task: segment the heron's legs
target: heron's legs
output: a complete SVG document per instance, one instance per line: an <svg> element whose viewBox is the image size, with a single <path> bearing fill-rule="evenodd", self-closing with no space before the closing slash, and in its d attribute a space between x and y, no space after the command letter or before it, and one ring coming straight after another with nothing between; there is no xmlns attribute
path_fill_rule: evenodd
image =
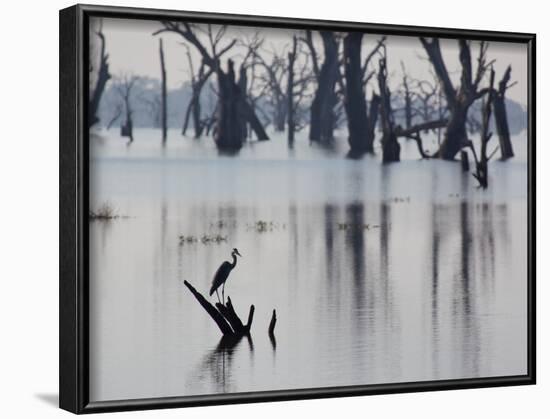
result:
<svg viewBox="0 0 550 419"><path fill-rule="evenodd" d="M218 300L219 303L220 301L220 299L219 294L217 289L216 288L216 293Z"/></svg>
<svg viewBox="0 0 550 419"><path fill-rule="evenodd" d="M225 305L224 291L225 285L225 281L222 286L222 297L223 303L221 303Z"/></svg>

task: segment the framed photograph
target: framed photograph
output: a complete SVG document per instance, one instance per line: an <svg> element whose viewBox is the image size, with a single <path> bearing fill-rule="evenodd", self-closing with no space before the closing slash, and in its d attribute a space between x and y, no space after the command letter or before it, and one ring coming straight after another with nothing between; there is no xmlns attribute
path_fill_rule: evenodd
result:
<svg viewBox="0 0 550 419"><path fill-rule="evenodd" d="M60 11L60 407L80 413L529 384L535 384L535 34L515 33L79 5Z"/></svg>

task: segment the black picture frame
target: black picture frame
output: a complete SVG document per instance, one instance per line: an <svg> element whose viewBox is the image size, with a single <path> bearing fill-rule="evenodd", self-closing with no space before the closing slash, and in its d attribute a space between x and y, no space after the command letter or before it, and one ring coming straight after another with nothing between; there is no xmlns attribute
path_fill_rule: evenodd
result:
<svg viewBox="0 0 550 419"><path fill-rule="evenodd" d="M59 403L61 408L76 413L88 413L210 405L380 394L536 384L536 322L535 233L536 205L535 186L536 44L535 34L377 24L268 17L102 6L76 5L59 11L60 64L60 151L60 232L59 325L60 339ZM89 185L87 112L88 80L87 64L88 58L88 21L91 16L116 18L184 20L188 21L288 28L324 29L345 31L356 30L375 34L428 36L522 43L528 47L528 239L528 334L527 338L528 370L527 375L386 384L304 389L285 391L269 391L212 395L90 402L88 396L89 367L88 258L88 197Z"/></svg>

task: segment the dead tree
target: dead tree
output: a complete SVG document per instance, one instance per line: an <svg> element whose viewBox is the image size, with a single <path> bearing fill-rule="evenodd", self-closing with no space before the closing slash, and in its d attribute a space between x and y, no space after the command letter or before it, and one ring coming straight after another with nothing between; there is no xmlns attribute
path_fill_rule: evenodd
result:
<svg viewBox="0 0 550 419"><path fill-rule="evenodd" d="M506 160L514 156L514 154L510 138L510 134L506 110L505 97L505 93L508 88L515 84L515 83L508 85L511 75L511 66L508 66L498 86L498 88L494 93L493 99L494 115L494 119L497 132L499 139L499 145L501 153L501 159Z"/></svg>
<svg viewBox="0 0 550 419"><path fill-rule="evenodd" d="M161 117L162 135L162 139L165 143L167 136L167 89L166 72L164 55L163 44L162 38L159 38L159 50L161 69Z"/></svg>
<svg viewBox="0 0 550 419"><path fill-rule="evenodd" d="M249 46L249 51L253 52L253 64L262 68L263 73L260 77L263 86L262 93L268 97L274 112L272 118L274 130L280 132L284 131L287 117L287 95L284 86L284 78L287 72L287 65L280 53L273 51L271 54L271 59L268 61L264 58L257 47L253 49Z"/></svg>
<svg viewBox="0 0 550 419"><path fill-rule="evenodd" d="M214 133L214 137L218 149L225 151L236 151L241 148L245 140L245 136L241 128L243 120L250 124L251 128L256 134L258 140L265 140L269 139L253 108L243 95L236 79L233 61L228 59L227 70L221 70L220 57L234 46L238 40L232 39L223 48L218 49L220 40L224 38L226 31L226 26L221 26L216 29L211 25L204 26L183 22L162 21L163 28L157 31L153 35L165 32L172 32L179 35L190 44L194 46L201 56L204 63L216 74L218 83L218 105L217 126ZM208 38L210 45L209 50L198 37L197 32L201 32Z"/></svg>
<svg viewBox="0 0 550 419"><path fill-rule="evenodd" d="M439 129L447 125L447 120L444 118L423 122L414 125L409 128L404 129L400 126L394 127L394 132L397 137L403 137L414 140L417 144L418 150L421 157L425 159L434 157L424 150L421 136L421 132L427 132L431 130Z"/></svg>
<svg viewBox="0 0 550 419"><path fill-rule="evenodd" d="M467 145L471 148L475 161L476 172L472 175L478 180L480 186L485 190L488 186L488 162L492 156L487 156L487 146L493 134L489 130L489 123L491 115L491 111L493 103L494 95L493 87L495 74L493 69L491 69L490 76L490 82L489 91L484 104L482 107L482 115L480 139L480 154L478 158L473 144L470 140Z"/></svg>
<svg viewBox="0 0 550 419"><path fill-rule="evenodd" d="M374 145L375 129L378 116L378 109L380 105L380 97L374 93L370 105L370 109L368 109L366 98L366 85L372 74L366 75L370 60L383 44L386 38L382 38L371 52L367 56L364 63L361 62L361 50L363 34L359 32L350 32L344 38L344 75L345 79L344 96L344 102L347 119L349 136L350 154L359 156L365 153L374 153Z"/></svg>
<svg viewBox="0 0 550 419"><path fill-rule="evenodd" d="M429 158L433 157L425 151L422 143L421 132L436 129L447 125L448 121L445 119L437 119L416 124L404 129L400 125L395 125L394 111L392 107L391 93L387 83L387 72L385 46L383 50L383 55L379 62L378 83L381 98L380 111L380 116L383 135L381 141L383 154L382 159L384 163L396 162L400 160L400 145L398 141L399 136L414 140L417 144L420 156L423 158Z"/></svg>
<svg viewBox="0 0 550 419"><path fill-rule="evenodd" d="M247 96L248 79L246 66L241 65L239 71L239 79L237 83L238 89L239 87L238 93L241 98L245 99L238 101L239 105L238 111L238 115L242 115L245 111L244 108ZM240 125L239 130L245 140L248 136L248 121L244 118L238 117L237 121ZM232 61L229 65L233 65Z"/></svg>
<svg viewBox="0 0 550 419"><path fill-rule="evenodd" d="M138 76L126 74L119 77L115 86L116 89L124 104L125 114L125 120L121 126L121 130L120 132L122 137L129 137L131 143L133 140L133 122L132 117L133 113L132 102L132 91L136 84L140 80Z"/></svg>
<svg viewBox="0 0 550 419"><path fill-rule="evenodd" d="M308 90L310 83L314 78L310 65L310 56L301 49L301 44L295 34L292 40L292 46L287 58L287 67L286 65L287 77L286 94L285 98L287 102L287 138L289 147L293 147L296 132L300 131L305 125L305 118L302 114L301 103L308 95ZM297 69L297 61L302 63Z"/></svg>
<svg viewBox="0 0 550 419"><path fill-rule="evenodd" d="M251 328L255 309L254 304L250 306L247 323L243 323L237 314L229 296L225 305L218 302L214 306L199 292L187 281L183 282L195 298L216 324L224 338L240 338L244 336L249 335Z"/></svg>
<svg viewBox="0 0 550 419"><path fill-rule="evenodd" d="M115 110L111 119L106 126L107 130L109 130L115 122L119 119L122 114L123 110L123 105L120 103L119 103L115 106Z"/></svg>
<svg viewBox="0 0 550 419"><path fill-rule="evenodd" d="M289 147L293 147L294 141L295 132L294 111L295 104L294 103L294 64L296 59L297 47L297 37L293 36L292 50L288 53L287 86L287 124L288 130L287 135L288 143Z"/></svg>
<svg viewBox="0 0 550 419"><path fill-rule="evenodd" d="M414 95L415 99L414 115L420 118L421 121L425 123L435 120L446 120L447 114L447 109L439 84L437 76L431 70L431 74L434 80L413 80ZM437 129L438 146L441 144L441 130L444 126L436 128Z"/></svg>
<svg viewBox="0 0 550 419"><path fill-rule="evenodd" d="M95 32L100 40L101 48L100 46L99 65L99 69L94 89L91 95L88 112L88 123L89 127L99 122L98 112L99 104L107 82L111 78L111 74L109 72L108 55L106 52L106 46L105 38L102 32L102 22L100 22L99 30Z"/></svg>
<svg viewBox="0 0 550 419"><path fill-rule="evenodd" d="M182 135L186 135L189 123L190 117L192 117L195 134L195 138L200 138L207 123L201 119L201 103L200 98L204 86L214 72L214 69L206 66L204 60L201 60L201 64L196 74L190 50L185 43L187 50L186 56L187 55L190 77L191 89L192 91L190 100L185 113L182 131Z"/></svg>
<svg viewBox="0 0 550 419"><path fill-rule="evenodd" d="M461 68L460 86L456 89L451 80L442 55L439 41L436 37L430 40L421 36L420 40L427 54L441 85L446 101L449 112L445 135L436 156L446 160L453 160L458 152L468 144L466 125L468 110L474 101L488 93L488 89L479 89L479 85L490 63L486 62L486 54L488 45L485 41L480 42L479 54L477 60L477 70L473 74L470 42L462 39L458 41L459 45L459 57Z"/></svg>
<svg viewBox="0 0 550 419"><path fill-rule="evenodd" d="M261 72L257 71L257 67L261 67L270 68L267 64L263 62L258 50L263 46L264 39L259 36L259 32L254 32L252 36L239 41L239 45L245 48L247 52L242 59L239 71L239 79L238 84L240 88L242 97L244 97L255 113L260 114L263 118L262 124L264 129L273 119L259 103L265 101L269 94L273 89L271 79ZM244 131L246 137L250 136L249 122L245 120L241 121L243 125ZM271 97L271 105L277 110L276 102ZM247 76L250 72L250 78Z"/></svg>
<svg viewBox="0 0 550 419"><path fill-rule="evenodd" d="M150 114L151 118L153 122L153 126L156 128L162 128L162 105L161 94L157 94L153 93L152 97L141 97L140 99L145 105Z"/></svg>
<svg viewBox="0 0 550 419"><path fill-rule="evenodd" d="M339 74L338 41L335 33L331 31L319 31L323 44L324 56L322 65L319 68L317 53L314 46L311 31L308 30L304 41L310 50L317 82L317 86L311 106L309 140L325 144L332 142L333 138L333 132L336 120L334 109L337 102L337 97L335 89Z"/></svg>
<svg viewBox="0 0 550 419"><path fill-rule="evenodd" d="M413 118L415 113L413 106L413 98L414 94L411 90L409 83L409 77L407 74L404 63L401 60L402 76L403 100L403 111L405 118L405 128L409 129L412 125Z"/></svg>
<svg viewBox="0 0 550 419"><path fill-rule="evenodd" d="M420 136L421 132L427 133L431 131L437 131L438 139L438 144L440 144L440 135L441 129L447 125L446 108L439 93L439 87L436 79L433 83L427 80L411 80L406 74L405 68L402 62L403 77L402 88L403 86L404 105L403 110L405 118L405 128L397 127L397 133L398 137L402 136L416 141L418 146L419 152L422 158L432 158L422 147L422 140ZM420 121L413 125L413 121L415 118Z"/></svg>
<svg viewBox="0 0 550 419"><path fill-rule="evenodd" d="M296 114L295 109L290 110L289 106L295 108L303 96L305 86L311 79L311 75L306 75L304 71L308 67L309 61L308 57L303 54L297 39L293 36L290 51L285 58L284 52L275 50L267 51L267 59L265 49L261 49L264 40L259 38L257 34L243 45L249 49L245 59L252 58L247 67L252 69L250 84L248 96L257 111L265 115L265 111L255 103L260 99L268 102L272 110L272 114L268 118L273 125L275 131L282 132L287 124L289 111L294 113L294 131L296 131ZM297 62L303 63L299 69L294 67ZM298 59L299 55L304 60ZM293 97L289 99L289 93ZM258 82L257 87L254 81ZM258 67L259 71L255 71Z"/></svg>
<svg viewBox="0 0 550 419"><path fill-rule="evenodd" d="M216 97L216 100L210 97L210 101L209 106L212 110L210 114L202 118L202 126L204 127L204 131L206 135L210 135L211 130L212 131L215 124L217 120L216 117L218 110L217 111L218 106L217 97L218 95L213 82L210 82L209 85L210 89Z"/></svg>
<svg viewBox="0 0 550 419"><path fill-rule="evenodd" d="M415 92L415 100L418 102L414 113L424 122L426 122L434 119L434 114L436 119L443 119L445 115L445 105L440 101L439 89L437 81L433 82L426 80L414 80Z"/></svg>
<svg viewBox="0 0 550 419"><path fill-rule="evenodd" d="M391 93L387 84L387 74L386 59L385 54L379 61L378 84L380 92L381 101L380 106L380 116L383 135L381 141L383 154L382 159L384 163L396 162L400 160L400 146L395 132L394 121L394 116L391 103Z"/></svg>
<svg viewBox="0 0 550 419"><path fill-rule="evenodd" d="M418 113L420 117L423 121L427 121L431 119L434 109L433 101L436 97L437 93L437 87L433 85L428 81L423 80L417 82L417 89L421 92L415 96L419 102L419 108Z"/></svg>

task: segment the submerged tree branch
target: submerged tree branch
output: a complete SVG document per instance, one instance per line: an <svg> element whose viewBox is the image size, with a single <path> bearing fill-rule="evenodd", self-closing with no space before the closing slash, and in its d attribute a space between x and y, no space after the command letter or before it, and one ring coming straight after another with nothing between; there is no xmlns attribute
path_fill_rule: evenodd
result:
<svg viewBox="0 0 550 419"><path fill-rule="evenodd" d="M224 305L218 302L214 306L185 279L184 283L199 303L215 322L222 333L224 337L232 336L235 337L240 337L249 334L253 319L255 309L254 304L250 306L247 323L243 325L243 323L237 314L230 298L227 298L227 303Z"/></svg>

